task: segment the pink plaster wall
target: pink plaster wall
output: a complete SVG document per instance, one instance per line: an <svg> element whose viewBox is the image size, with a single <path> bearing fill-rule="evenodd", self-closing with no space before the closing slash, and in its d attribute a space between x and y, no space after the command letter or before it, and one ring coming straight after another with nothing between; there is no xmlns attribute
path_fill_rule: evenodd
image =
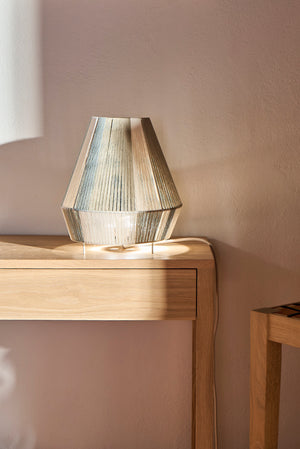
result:
<svg viewBox="0 0 300 449"><path fill-rule="evenodd" d="M44 0L40 3L44 118L44 137L5 145L0 148L0 233L66 233L59 206L91 115L151 116L184 203L184 208L176 229L176 235L206 235L215 243L220 277L220 317L216 353L220 449L242 449L248 445L249 312L252 308L300 299L299 120L299 88L300 4L297 0L172 0ZM11 428L24 439L14 444L17 449L37 448L44 449L138 449L188 449L190 445L190 419L191 323L162 323L5 323L0 326L0 344L11 349L9 354L0 353L0 368L16 374L16 383L0 399L0 442L4 441ZM280 437L281 447L298 449L300 444L298 426L300 387L299 383L300 351L285 349L284 354Z"/></svg>

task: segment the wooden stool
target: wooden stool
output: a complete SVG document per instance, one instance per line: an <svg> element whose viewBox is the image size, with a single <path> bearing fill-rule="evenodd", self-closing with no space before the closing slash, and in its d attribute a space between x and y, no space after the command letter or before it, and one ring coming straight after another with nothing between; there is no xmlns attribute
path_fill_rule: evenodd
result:
<svg viewBox="0 0 300 449"><path fill-rule="evenodd" d="M286 344L300 348L300 302L275 307L255 310L251 312L251 350L250 361L251 365L250 370L250 449L277 449L278 445L278 434L279 412L281 365L281 345Z"/></svg>

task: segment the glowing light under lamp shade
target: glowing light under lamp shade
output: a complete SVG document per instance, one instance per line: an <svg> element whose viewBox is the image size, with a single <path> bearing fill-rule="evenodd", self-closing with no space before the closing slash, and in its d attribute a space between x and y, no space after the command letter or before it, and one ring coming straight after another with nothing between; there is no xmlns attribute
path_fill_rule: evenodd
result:
<svg viewBox="0 0 300 449"><path fill-rule="evenodd" d="M149 118L114 118L92 117L89 127L62 205L62 209L71 240L98 245L127 245L164 240L170 237L178 217L182 204L152 125Z"/></svg>

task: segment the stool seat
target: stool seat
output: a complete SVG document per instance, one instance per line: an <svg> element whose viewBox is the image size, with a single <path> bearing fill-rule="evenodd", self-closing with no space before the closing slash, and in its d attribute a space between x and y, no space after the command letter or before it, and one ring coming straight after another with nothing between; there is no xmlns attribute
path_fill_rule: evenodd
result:
<svg viewBox="0 0 300 449"><path fill-rule="evenodd" d="M290 318L293 318L300 319L300 302L295 303L287 304L284 305L272 307L271 308L259 309L257 310L258 312L267 313L286 316Z"/></svg>
<svg viewBox="0 0 300 449"><path fill-rule="evenodd" d="M293 303L267 308L258 309L251 312L250 339L251 339L250 362L250 449L277 449L278 445L278 435L281 369L281 353L282 343L300 348L300 302L293 302Z"/></svg>

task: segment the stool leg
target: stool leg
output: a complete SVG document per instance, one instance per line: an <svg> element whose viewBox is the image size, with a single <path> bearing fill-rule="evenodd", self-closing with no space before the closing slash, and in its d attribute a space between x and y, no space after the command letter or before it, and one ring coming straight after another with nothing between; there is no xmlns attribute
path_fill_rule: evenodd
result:
<svg viewBox="0 0 300 449"><path fill-rule="evenodd" d="M254 311L251 314L251 339L250 368L250 449L277 449L278 445L278 434L279 412L280 390L281 364L281 344L269 341L268 338L268 314Z"/></svg>

